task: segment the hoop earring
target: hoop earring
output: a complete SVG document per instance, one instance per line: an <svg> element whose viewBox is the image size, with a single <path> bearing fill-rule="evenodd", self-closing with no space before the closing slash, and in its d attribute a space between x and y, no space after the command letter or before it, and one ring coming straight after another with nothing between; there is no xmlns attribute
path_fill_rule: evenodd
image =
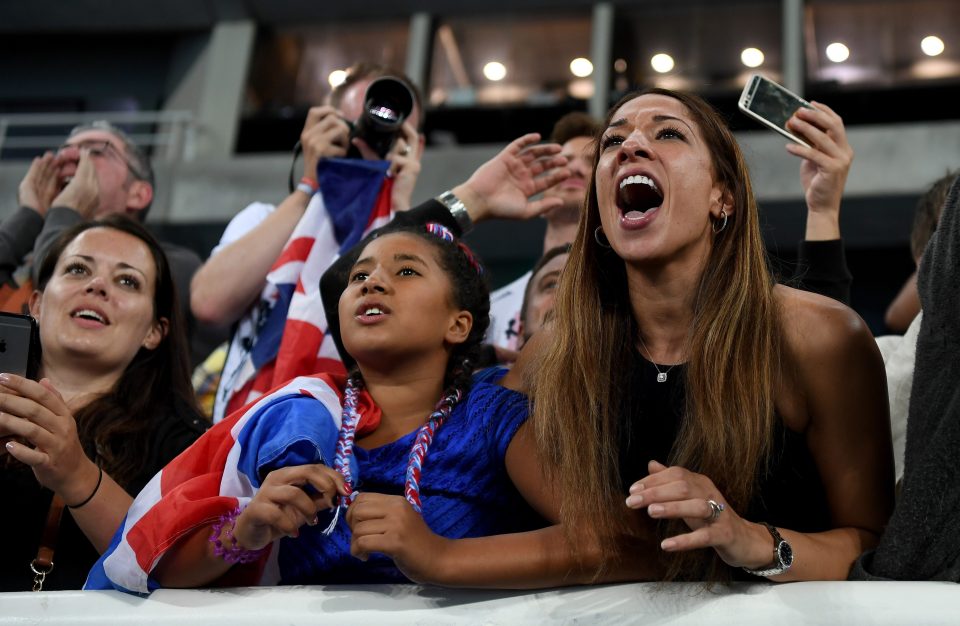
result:
<svg viewBox="0 0 960 626"><path fill-rule="evenodd" d="M714 234L718 234L724 230L727 226L728 216L725 211L726 210L721 209L721 217L722 223L719 219L713 223L712 228ZM717 222L721 222L719 228L717 226Z"/></svg>
<svg viewBox="0 0 960 626"><path fill-rule="evenodd" d="M604 248L610 249L611 246L602 229L602 226L598 226L594 232L594 238L598 245Z"/></svg>

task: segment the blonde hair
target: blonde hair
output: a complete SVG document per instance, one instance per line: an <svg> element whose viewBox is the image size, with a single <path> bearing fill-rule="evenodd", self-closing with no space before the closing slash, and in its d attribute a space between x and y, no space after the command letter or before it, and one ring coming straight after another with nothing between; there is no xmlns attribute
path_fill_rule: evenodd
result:
<svg viewBox="0 0 960 626"><path fill-rule="evenodd" d="M623 103L650 92L674 98L684 104L697 124L713 158L713 177L728 193L734 206L725 229L714 237L694 300L687 369L685 414L669 462L709 476L735 510L745 510L753 496L758 476L765 470L774 422L774 390L779 369L780 341L779 319L773 293L773 281L759 227L758 212L743 154L720 116L703 99L687 94L657 89L627 96L610 110L603 129ZM636 347L629 340L636 332L626 281L624 260L596 244L593 234L600 222L594 174L574 244L559 288L554 313L554 341L545 350L529 384L533 396L532 421L547 476L560 489L560 517L571 533L586 522L598 532L607 562L617 558L621 540L637 534L624 505L619 468L621 426L620 397L632 387L628 375ZM662 555L667 579L722 580L730 575L712 549ZM661 524L660 537L688 532L682 521ZM599 147L594 153L594 173L599 159Z"/></svg>

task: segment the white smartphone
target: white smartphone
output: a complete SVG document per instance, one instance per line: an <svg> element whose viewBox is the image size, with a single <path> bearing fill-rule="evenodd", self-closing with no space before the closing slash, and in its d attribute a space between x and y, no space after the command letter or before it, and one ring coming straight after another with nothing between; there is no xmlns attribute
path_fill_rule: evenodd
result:
<svg viewBox="0 0 960 626"><path fill-rule="evenodd" d="M759 74L753 74L749 78L739 99L739 107L741 111L791 140L799 144L810 147L807 141L788 130L785 125L795 111L802 107L813 108L810 103L778 84Z"/></svg>

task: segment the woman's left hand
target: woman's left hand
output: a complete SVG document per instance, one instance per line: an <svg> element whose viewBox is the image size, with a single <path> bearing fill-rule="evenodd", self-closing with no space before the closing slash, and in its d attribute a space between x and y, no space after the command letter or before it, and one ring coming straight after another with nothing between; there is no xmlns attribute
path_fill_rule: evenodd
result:
<svg viewBox="0 0 960 626"><path fill-rule="evenodd" d="M647 508L648 514L655 519L682 519L692 531L664 539L660 547L666 551L682 551L713 547L724 562L734 567L761 568L771 563L773 554L772 538L763 526L746 521L731 508L710 478L678 466L668 467L651 460L647 466L650 474L632 485L626 503L628 507L636 509ZM717 515L711 501L723 509Z"/></svg>
<svg viewBox="0 0 960 626"><path fill-rule="evenodd" d="M1 374L0 379L0 432L12 434L27 442L33 447L14 441L7 442L6 449L13 457L31 467L40 483L58 494L68 504L80 502L88 496L97 480L98 469L86 455L78 438L76 423L71 411L59 393L47 379L37 382L11 374Z"/></svg>
<svg viewBox="0 0 960 626"><path fill-rule="evenodd" d="M393 559L398 568L411 580L418 583L429 583L440 578L439 566L444 548L448 540L434 533L404 497L365 492L360 494L348 509L346 520L352 531L351 555L365 561L371 553L381 553Z"/></svg>

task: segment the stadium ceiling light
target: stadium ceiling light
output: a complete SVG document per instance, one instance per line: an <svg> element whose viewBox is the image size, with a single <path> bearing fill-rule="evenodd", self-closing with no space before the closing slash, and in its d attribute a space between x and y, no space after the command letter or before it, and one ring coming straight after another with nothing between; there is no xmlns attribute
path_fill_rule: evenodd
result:
<svg viewBox="0 0 960 626"><path fill-rule="evenodd" d="M593 71L593 65L591 61L582 57L574 58L570 63L570 70L573 75L580 78L584 78L591 75Z"/></svg>
<svg viewBox="0 0 960 626"><path fill-rule="evenodd" d="M507 72L506 67L501 63L496 61L492 61L485 64L483 68L483 73L486 78L491 81L500 81L505 77Z"/></svg>
<svg viewBox="0 0 960 626"><path fill-rule="evenodd" d="M653 69L659 73L666 73L671 71L675 66L674 59L669 55L665 53L658 53L653 56L650 62Z"/></svg>
<svg viewBox="0 0 960 626"><path fill-rule="evenodd" d="M744 49L741 53L741 60L744 65L751 68L756 68L763 64L765 58L764 54L760 49L752 47Z"/></svg>
<svg viewBox="0 0 960 626"><path fill-rule="evenodd" d="M848 47L842 43L836 42L827 45L825 52L828 59L835 63L840 63L845 61L849 58L850 52Z"/></svg>
<svg viewBox="0 0 960 626"><path fill-rule="evenodd" d="M928 56L938 56L944 51L945 47L944 42L938 36L931 35L924 38L921 42L921 50Z"/></svg>

